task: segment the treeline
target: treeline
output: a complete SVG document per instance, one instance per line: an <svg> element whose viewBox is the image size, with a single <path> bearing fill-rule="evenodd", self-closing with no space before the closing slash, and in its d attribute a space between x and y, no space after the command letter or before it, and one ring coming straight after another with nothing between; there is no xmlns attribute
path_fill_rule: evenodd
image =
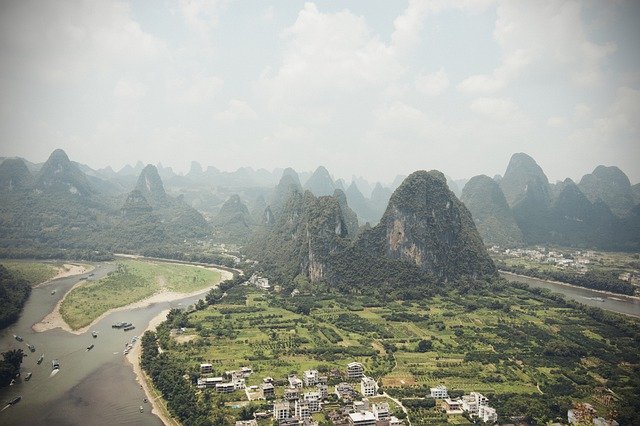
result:
<svg viewBox="0 0 640 426"><path fill-rule="evenodd" d="M167 402L167 406L172 415L185 425L211 425L209 408L198 400L195 390L183 376L186 372L181 365L173 361L164 353L160 353L158 349L158 338L154 332L146 331L141 340L142 350L141 365L144 370L151 378L156 389L160 391Z"/></svg>
<svg viewBox="0 0 640 426"><path fill-rule="evenodd" d="M15 349L2 353L2 358L0 361L0 387L8 386L11 382L19 373L20 366L25 355L21 349Z"/></svg>
<svg viewBox="0 0 640 426"><path fill-rule="evenodd" d="M0 258L11 259L47 259L66 260L105 261L110 261L114 259L113 254L107 251L101 250L78 249L70 248L40 247L29 247L22 246L18 247L0 247Z"/></svg>
<svg viewBox="0 0 640 426"><path fill-rule="evenodd" d="M580 274L559 270L542 270L517 266L510 266L501 261L497 261L497 265L499 269L509 272L547 280L553 280L591 289L598 290L607 291L620 294L631 295L635 295L635 287L627 282L620 280L615 272L607 272L589 271L584 274Z"/></svg>
<svg viewBox="0 0 640 426"><path fill-rule="evenodd" d="M26 280L14 277L4 266L0 265L0 328L1 330L17 320L23 307L31 292L31 287Z"/></svg>

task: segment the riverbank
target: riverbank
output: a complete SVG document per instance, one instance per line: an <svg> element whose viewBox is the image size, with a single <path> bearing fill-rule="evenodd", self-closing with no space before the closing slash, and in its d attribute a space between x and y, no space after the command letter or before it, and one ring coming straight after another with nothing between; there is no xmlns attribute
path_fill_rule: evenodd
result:
<svg viewBox="0 0 640 426"><path fill-rule="evenodd" d="M139 340L126 357L131 364L137 381L143 389L152 408L151 412L159 418L163 422L165 426L179 426L180 424L172 418L165 405L161 395L155 389L151 380L143 370L140 362L142 349L141 340L142 334ZM151 320L143 333L147 331L155 331L157 327L165 320L169 311L168 309L163 311Z"/></svg>
<svg viewBox="0 0 640 426"><path fill-rule="evenodd" d="M56 328L60 328L67 332L79 335L85 333L96 324L107 316L116 312L148 307L153 304L167 302L172 302L181 299L205 294L218 285L219 283L207 288L188 293L180 293L172 291L162 291L144 299L120 307L114 308L108 310L92 321L89 325L76 329L71 328L63 318L60 309L61 306L68 294L85 281L80 281L71 288L61 299L56 305L53 310L37 323L33 324L32 329L37 332L42 332ZM231 272L220 270L221 276L220 282L229 279L233 276Z"/></svg>
<svg viewBox="0 0 640 426"><path fill-rule="evenodd" d="M640 296L633 296L611 292L603 290L589 288L563 282L545 279L509 272L510 271L499 270L499 273L507 275L516 276L529 279L533 279L554 284L567 287L594 292L609 296L615 297L623 300L636 301L640 301Z"/></svg>
<svg viewBox="0 0 640 426"><path fill-rule="evenodd" d="M63 278L71 277L77 275L81 275L93 271L96 267L92 265L80 264L64 263L57 274L53 277L45 281L34 286L34 288L44 286L56 280Z"/></svg>

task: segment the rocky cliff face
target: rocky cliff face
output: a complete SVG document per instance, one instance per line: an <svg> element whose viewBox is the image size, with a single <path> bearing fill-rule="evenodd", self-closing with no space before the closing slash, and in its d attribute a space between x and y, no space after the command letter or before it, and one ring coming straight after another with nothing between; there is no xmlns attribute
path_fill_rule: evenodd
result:
<svg viewBox="0 0 640 426"><path fill-rule="evenodd" d="M523 246L523 236L509 207L502 191L495 180L485 175L478 175L469 180L462 190L462 200L472 215L475 225L486 244L495 244L505 247Z"/></svg>
<svg viewBox="0 0 640 426"><path fill-rule="evenodd" d="M608 167L600 165L590 174L584 175L579 184L580 190L593 202L602 201L610 207L613 213L620 217L626 217L630 215L635 204L634 194L627 175L617 167L613 166Z"/></svg>
<svg viewBox="0 0 640 426"><path fill-rule="evenodd" d="M387 258L406 261L416 265L422 270L442 279L452 279L463 275L475 277L495 274L496 270L473 223L470 213L448 188L444 175L437 171L419 171L410 175L393 194L386 211L378 225L362 235L357 244L365 250L375 252Z"/></svg>
<svg viewBox="0 0 640 426"><path fill-rule="evenodd" d="M16 158L17 159L7 158L0 165L0 190L11 191L21 190L29 187L33 182L33 177L22 159Z"/></svg>
<svg viewBox="0 0 640 426"><path fill-rule="evenodd" d="M37 176L36 183L36 188L40 190L48 192L55 191L85 196L89 196L94 192L86 175L74 164L69 159L66 153L60 149L55 149L45 163L44 163Z"/></svg>
<svg viewBox="0 0 640 426"><path fill-rule="evenodd" d="M509 205L513 207L527 198L543 204L548 205L550 199L549 192L549 182L547 177L541 168L532 157L523 153L515 153L511 158L506 171L500 182L500 186L506 198Z"/></svg>
<svg viewBox="0 0 640 426"><path fill-rule="evenodd" d="M141 171L135 189L139 191L147 200L152 206L161 206L167 204L168 198L161 178L156 167L150 164Z"/></svg>
<svg viewBox="0 0 640 426"><path fill-rule="evenodd" d="M310 191L316 196L325 196L332 195L335 189L335 184L329 173L325 167L319 166L314 172L305 185L305 189Z"/></svg>

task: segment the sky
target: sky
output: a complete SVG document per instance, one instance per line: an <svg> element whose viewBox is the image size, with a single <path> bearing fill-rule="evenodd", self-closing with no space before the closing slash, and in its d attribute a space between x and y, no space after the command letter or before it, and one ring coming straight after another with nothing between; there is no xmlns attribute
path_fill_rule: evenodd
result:
<svg viewBox="0 0 640 426"><path fill-rule="evenodd" d="M45 161L54 148L63 148L72 159L97 169L110 165L115 169L140 160L186 172L192 160L228 171L243 166L271 169L290 166L305 172L323 164L337 178L355 175L384 182L419 169L438 169L455 178L503 174L512 153L526 152L537 160L552 182L569 177L577 180L600 164L619 166L634 183L640 181L640 24L640 1L475 0L274 2L221 0L99 1L73 0L4 0L0 2L0 156L20 156L35 162Z"/></svg>

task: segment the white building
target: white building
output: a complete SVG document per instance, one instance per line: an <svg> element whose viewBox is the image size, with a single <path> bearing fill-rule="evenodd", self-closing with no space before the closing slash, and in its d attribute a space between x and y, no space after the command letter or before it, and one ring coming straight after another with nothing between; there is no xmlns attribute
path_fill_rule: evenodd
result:
<svg viewBox="0 0 640 426"><path fill-rule="evenodd" d="M356 362L352 362L347 365L347 374L348 378L353 379L358 379L363 377L364 375L364 366L360 363Z"/></svg>
<svg viewBox="0 0 640 426"><path fill-rule="evenodd" d="M198 378L197 381L197 387L201 389L208 388L212 388L216 386L217 384L225 382L223 381L225 380L221 377L209 377L207 378Z"/></svg>
<svg viewBox="0 0 640 426"><path fill-rule="evenodd" d="M376 426L376 419L372 412L366 411L364 412L349 413L349 424L352 426Z"/></svg>
<svg viewBox="0 0 640 426"><path fill-rule="evenodd" d="M317 384L316 387L318 391L321 395L321 397L323 400L327 398L328 396L328 386L325 384Z"/></svg>
<svg viewBox="0 0 640 426"><path fill-rule="evenodd" d="M374 415L377 420L386 420L390 419L390 415L389 404L387 403L374 403L372 406L372 411Z"/></svg>
<svg viewBox="0 0 640 426"><path fill-rule="evenodd" d="M242 421L236 421L235 426L258 426L257 421L254 419L250 420Z"/></svg>
<svg viewBox="0 0 640 426"><path fill-rule="evenodd" d="M303 381L299 379L296 375L289 375L288 377L288 381L291 388L302 388L304 383L303 382Z"/></svg>
<svg viewBox="0 0 640 426"><path fill-rule="evenodd" d="M273 415L274 419L278 420L282 420L287 419L290 417L290 404L287 402L276 402L275 404L274 402Z"/></svg>
<svg viewBox="0 0 640 426"><path fill-rule="evenodd" d="M200 364L200 373L206 374L208 373L212 373L212 364L208 363L202 363L204 364Z"/></svg>
<svg viewBox="0 0 640 426"><path fill-rule="evenodd" d="M496 422L498 417L495 409L486 405L481 405L478 410L478 418L485 422Z"/></svg>
<svg viewBox="0 0 640 426"><path fill-rule="evenodd" d="M308 370L304 372L304 385L308 387L315 386L318 382L319 374L317 370Z"/></svg>
<svg viewBox="0 0 640 426"><path fill-rule="evenodd" d="M295 416L302 420L306 420L310 418L312 410L311 411L310 405L308 402L304 401L295 401Z"/></svg>
<svg viewBox="0 0 640 426"><path fill-rule="evenodd" d="M433 398L439 399L443 399L448 398L448 390L446 386L442 385L439 385L433 388L430 388L430 396Z"/></svg>
<svg viewBox="0 0 640 426"><path fill-rule="evenodd" d="M471 392L470 394L462 397L462 409L468 412L473 415L478 414L480 407L488 405L488 398L479 393L475 392Z"/></svg>
<svg viewBox="0 0 640 426"><path fill-rule="evenodd" d="M321 394L320 392L306 392L308 393L304 393L303 398L308 404L310 412L316 412L320 411L320 404L322 399Z"/></svg>
<svg viewBox="0 0 640 426"><path fill-rule="evenodd" d="M362 395L367 396L375 396L378 388L378 386L375 380L369 377L363 377L361 380L361 391Z"/></svg>

